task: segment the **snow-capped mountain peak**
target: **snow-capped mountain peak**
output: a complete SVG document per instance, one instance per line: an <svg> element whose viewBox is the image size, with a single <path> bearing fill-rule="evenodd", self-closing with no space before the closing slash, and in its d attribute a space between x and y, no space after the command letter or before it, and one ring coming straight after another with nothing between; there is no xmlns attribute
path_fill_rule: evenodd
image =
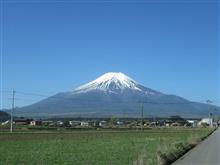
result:
<svg viewBox="0 0 220 165"><path fill-rule="evenodd" d="M142 90L138 87L138 83L126 75L120 72L109 72L86 84L79 87L74 90L74 93L82 93L94 90L98 90L102 91L115 93L119 91L121 92L126 89L140 91Z"/></svg>

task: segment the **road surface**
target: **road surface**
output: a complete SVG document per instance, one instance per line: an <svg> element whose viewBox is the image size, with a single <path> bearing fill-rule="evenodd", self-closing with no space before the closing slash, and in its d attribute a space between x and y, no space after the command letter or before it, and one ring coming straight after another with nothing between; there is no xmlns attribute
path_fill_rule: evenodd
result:
<svg viewBox="0 0 220 165"><path fill-rule="evenodd" d="M205 140L198 145L187 153L182 157L171 165L220 165L220 129L219 127L216 131Z"/></svg>

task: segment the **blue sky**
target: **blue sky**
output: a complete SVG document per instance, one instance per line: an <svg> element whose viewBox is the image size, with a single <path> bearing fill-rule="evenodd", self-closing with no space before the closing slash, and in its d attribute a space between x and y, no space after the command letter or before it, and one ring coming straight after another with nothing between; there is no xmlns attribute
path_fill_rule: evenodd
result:
<svg viewBox="0 0 220 165"><path fill-rule="evenodd" d="M123 72L145 86L155 89L168 94L175 94L194 101L199 101L209 99L219 101L219 6L218 1L164 1L157 1L153 3L152 1L122 1L118 2L112 1L85 1L81 2L77 1L74 3L67 1L52 2L51 0L44 3L37 0L27 2L19 0L15 1L10 0L1 2L2 20L2 72L2 90L9 90L14 89L18 91L37 93L47 95L52 95L56 93L70 90L82 84L92 80L104 73L112 71ZM43 98L38 97L24 96L17 94L18 99L15 105L22 106L30 104ZM1 107L11 107L8 93L2 92Z"/></svg>

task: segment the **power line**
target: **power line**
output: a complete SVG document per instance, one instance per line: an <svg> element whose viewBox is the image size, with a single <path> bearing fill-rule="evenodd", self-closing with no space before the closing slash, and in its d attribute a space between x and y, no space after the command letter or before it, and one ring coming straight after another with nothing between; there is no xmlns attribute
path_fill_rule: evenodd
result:
<svg viewBox="0 0 220 165"><path fill-rule="evenodd" d="M52 96L47 95L36 93L29 93L25 92L17 91L18 94L27 95L37 96L42 97L54 97Z"/></svg>
<svg viewBox="0 0 220 165"><path fill-rule="evenodd" d="M11 91L7 90L0 90L1 93L11 93Z"/></svg>
<svg viewBox="0 0 220 165"><path fill-rule="evenodd" d="M207 102L207 100L202 100L197 102L195 101L179 102L165 102L149 101L134 101L136 100L132 101L127 101L120 100L116 101L111 101L111 103L138 103L147 104L158 105L162 104L167 105L165 104L170 105L177 105L181 104L184 105L196 103L202 103L206 104ZM97 101L94 99L89 99L73 98L66 97L60 96L56 96L58 95L51 96L43 94L36 93L30 92L32 93L28 92L16 91L16 94L18 94L30 96L43 97L41 98L56 99L70 100L83 101L90 102ZM11 93L11 91L5 90L1 90L1 92L10 93ZM103 100L103 102L110 102L107 100ZM19 99L22 100L29 100L27 99ZM212 104L214 102L213 100ZM32 101L34 101L33 99Z"/></svg>

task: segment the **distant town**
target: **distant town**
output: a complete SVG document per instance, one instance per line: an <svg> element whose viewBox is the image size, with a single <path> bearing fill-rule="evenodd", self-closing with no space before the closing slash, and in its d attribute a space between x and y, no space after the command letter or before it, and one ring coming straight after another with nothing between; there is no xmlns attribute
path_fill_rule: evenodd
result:
<svg viewBox="0 0 220 165"><path fill-rule="evenodd" d="M69 130L72 129L128 129L147 129L155 127L165 127L163 128L170 127L189 127L193 128L200 127L216 127L220 125L220 120L215 118L206 118L196 119L190 118L186 119L179 116L171 116L167 118L142 118L144 119L136 118L118 118L114 117L110 118L61 118L39 119L35 119L19 117L13 119L13 124L16 129L20 129L24 128L32 130L43 129L55 130L61 128ZM9 128L10 120L1 121L0 129L4 130L5 129Z"/></svg>

